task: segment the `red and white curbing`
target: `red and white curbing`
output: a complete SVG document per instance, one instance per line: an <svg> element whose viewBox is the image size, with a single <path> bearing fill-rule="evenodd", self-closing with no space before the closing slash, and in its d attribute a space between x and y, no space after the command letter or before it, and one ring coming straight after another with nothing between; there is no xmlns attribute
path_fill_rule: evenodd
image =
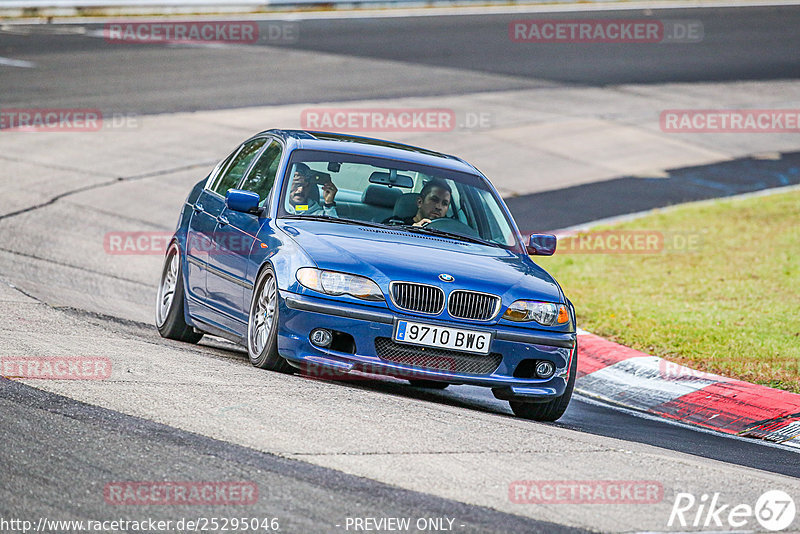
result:
<svg viewBox="0 0 800 534"><path fill-rule="evenodd" d="M579 329L579 352L576 391L584 395L654 415L730 434L764 439L800 449L800 395L717 375L697 371L615 343Z"/></svg>

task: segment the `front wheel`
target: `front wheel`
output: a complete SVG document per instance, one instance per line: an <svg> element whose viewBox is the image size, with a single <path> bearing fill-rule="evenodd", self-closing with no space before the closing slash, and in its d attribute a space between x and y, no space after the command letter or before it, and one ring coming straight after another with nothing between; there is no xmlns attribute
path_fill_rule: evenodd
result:
<svg viewBox="0 0 800 534"><path fill-rule="evenodd" d="M510 406L515 415L522 418L545 422L552 422L558 420L566 410L569 404L573 391L576 379L578 354L576 341L569 372L569 376L567 386L564 392L561 396L547 402L541 403L528 403L516 401L509 401Z"/></svg>
<svg viewBox="0 0 800 534"><path fill-rule="evenodd" d="M198 333L185 322L184 309L185 296L180 257L180 250L176 242L172 244L167 252L158 289L156 307L156 325L161 336L167 338L192 343L196 343L203 337L203 333Z"/></svg>
<svg viewBox="0 0 800 534"><path fill-rule="evenodd" d="M258 277L255 284L250 307L247 336L248 355L252 365L260 368L287 373L293 372L294 368L283 358L277 352L277 336L279 313L277 284L274 272L268 265Z"/></svg>

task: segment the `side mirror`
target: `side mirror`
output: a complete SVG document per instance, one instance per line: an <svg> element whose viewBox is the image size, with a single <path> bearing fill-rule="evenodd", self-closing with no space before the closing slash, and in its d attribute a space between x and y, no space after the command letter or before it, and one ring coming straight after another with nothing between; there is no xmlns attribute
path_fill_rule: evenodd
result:
<svg viewBox="0 0 800 534"><path fill-rule="evenodd" d="M545 234L531 234L529 244L526 246L528 255L552 256L556 250L557 244L557 239L555 235Z"/></svg>
<svg viewBox="0 0 800 534"><path fill-rule="evenodd" d="M259 212L259 208L260 196L256 193L251 191L235 189L229 189L226 195L226 206L230 209L236 211L255 214Z"/></svg>

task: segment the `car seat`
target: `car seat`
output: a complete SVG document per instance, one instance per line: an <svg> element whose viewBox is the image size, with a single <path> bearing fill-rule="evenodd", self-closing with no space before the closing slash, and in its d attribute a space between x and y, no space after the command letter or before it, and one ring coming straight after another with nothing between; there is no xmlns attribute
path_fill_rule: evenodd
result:
<svg viewBox="0 0 800 534"><path fill-rule="evenodd" d="M417 200L419 197L419 193L405 193L395 201L393 213L392 217L398 219L405 219L414 216L417 212L418 208L417 205Z"/></svg>
<svg viewBox="0 0 800 534"><path fill-rule="evenodd" d="M362 197L362 202L368 204L389 208L394 208L397 199L402 195L402 191L397 188L390 188L382 185L370 184L364 191Z"/></svg>

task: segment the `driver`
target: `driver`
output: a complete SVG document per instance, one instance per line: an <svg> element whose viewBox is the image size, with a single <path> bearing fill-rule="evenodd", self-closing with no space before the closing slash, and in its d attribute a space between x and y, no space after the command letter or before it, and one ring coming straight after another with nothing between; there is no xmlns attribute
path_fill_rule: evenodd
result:
<svg viewBox="0 0 800 534"><path fill-rule="evenodd" d="M425 184L419 194L417 201L417 210L416 214L402 219L395 217L391 217L383 222L402 220L404 224L418 226L422 226L429 223L435 219L445 217L449 208L451 200L451 188L443 179L435 178Z"/></svg>
<svg viewBox="0 0 800 534"><path fill-rule="evenodd" d="M317 187L313 172L305 163L296 163L292 181L290 185L288 196L287 212L293 214L304 214L317 215L321 214L338 217L336 209L335 196L338 190L331 180L323 185L324 206L316 200L310 197L311 189Z"/></svg>

